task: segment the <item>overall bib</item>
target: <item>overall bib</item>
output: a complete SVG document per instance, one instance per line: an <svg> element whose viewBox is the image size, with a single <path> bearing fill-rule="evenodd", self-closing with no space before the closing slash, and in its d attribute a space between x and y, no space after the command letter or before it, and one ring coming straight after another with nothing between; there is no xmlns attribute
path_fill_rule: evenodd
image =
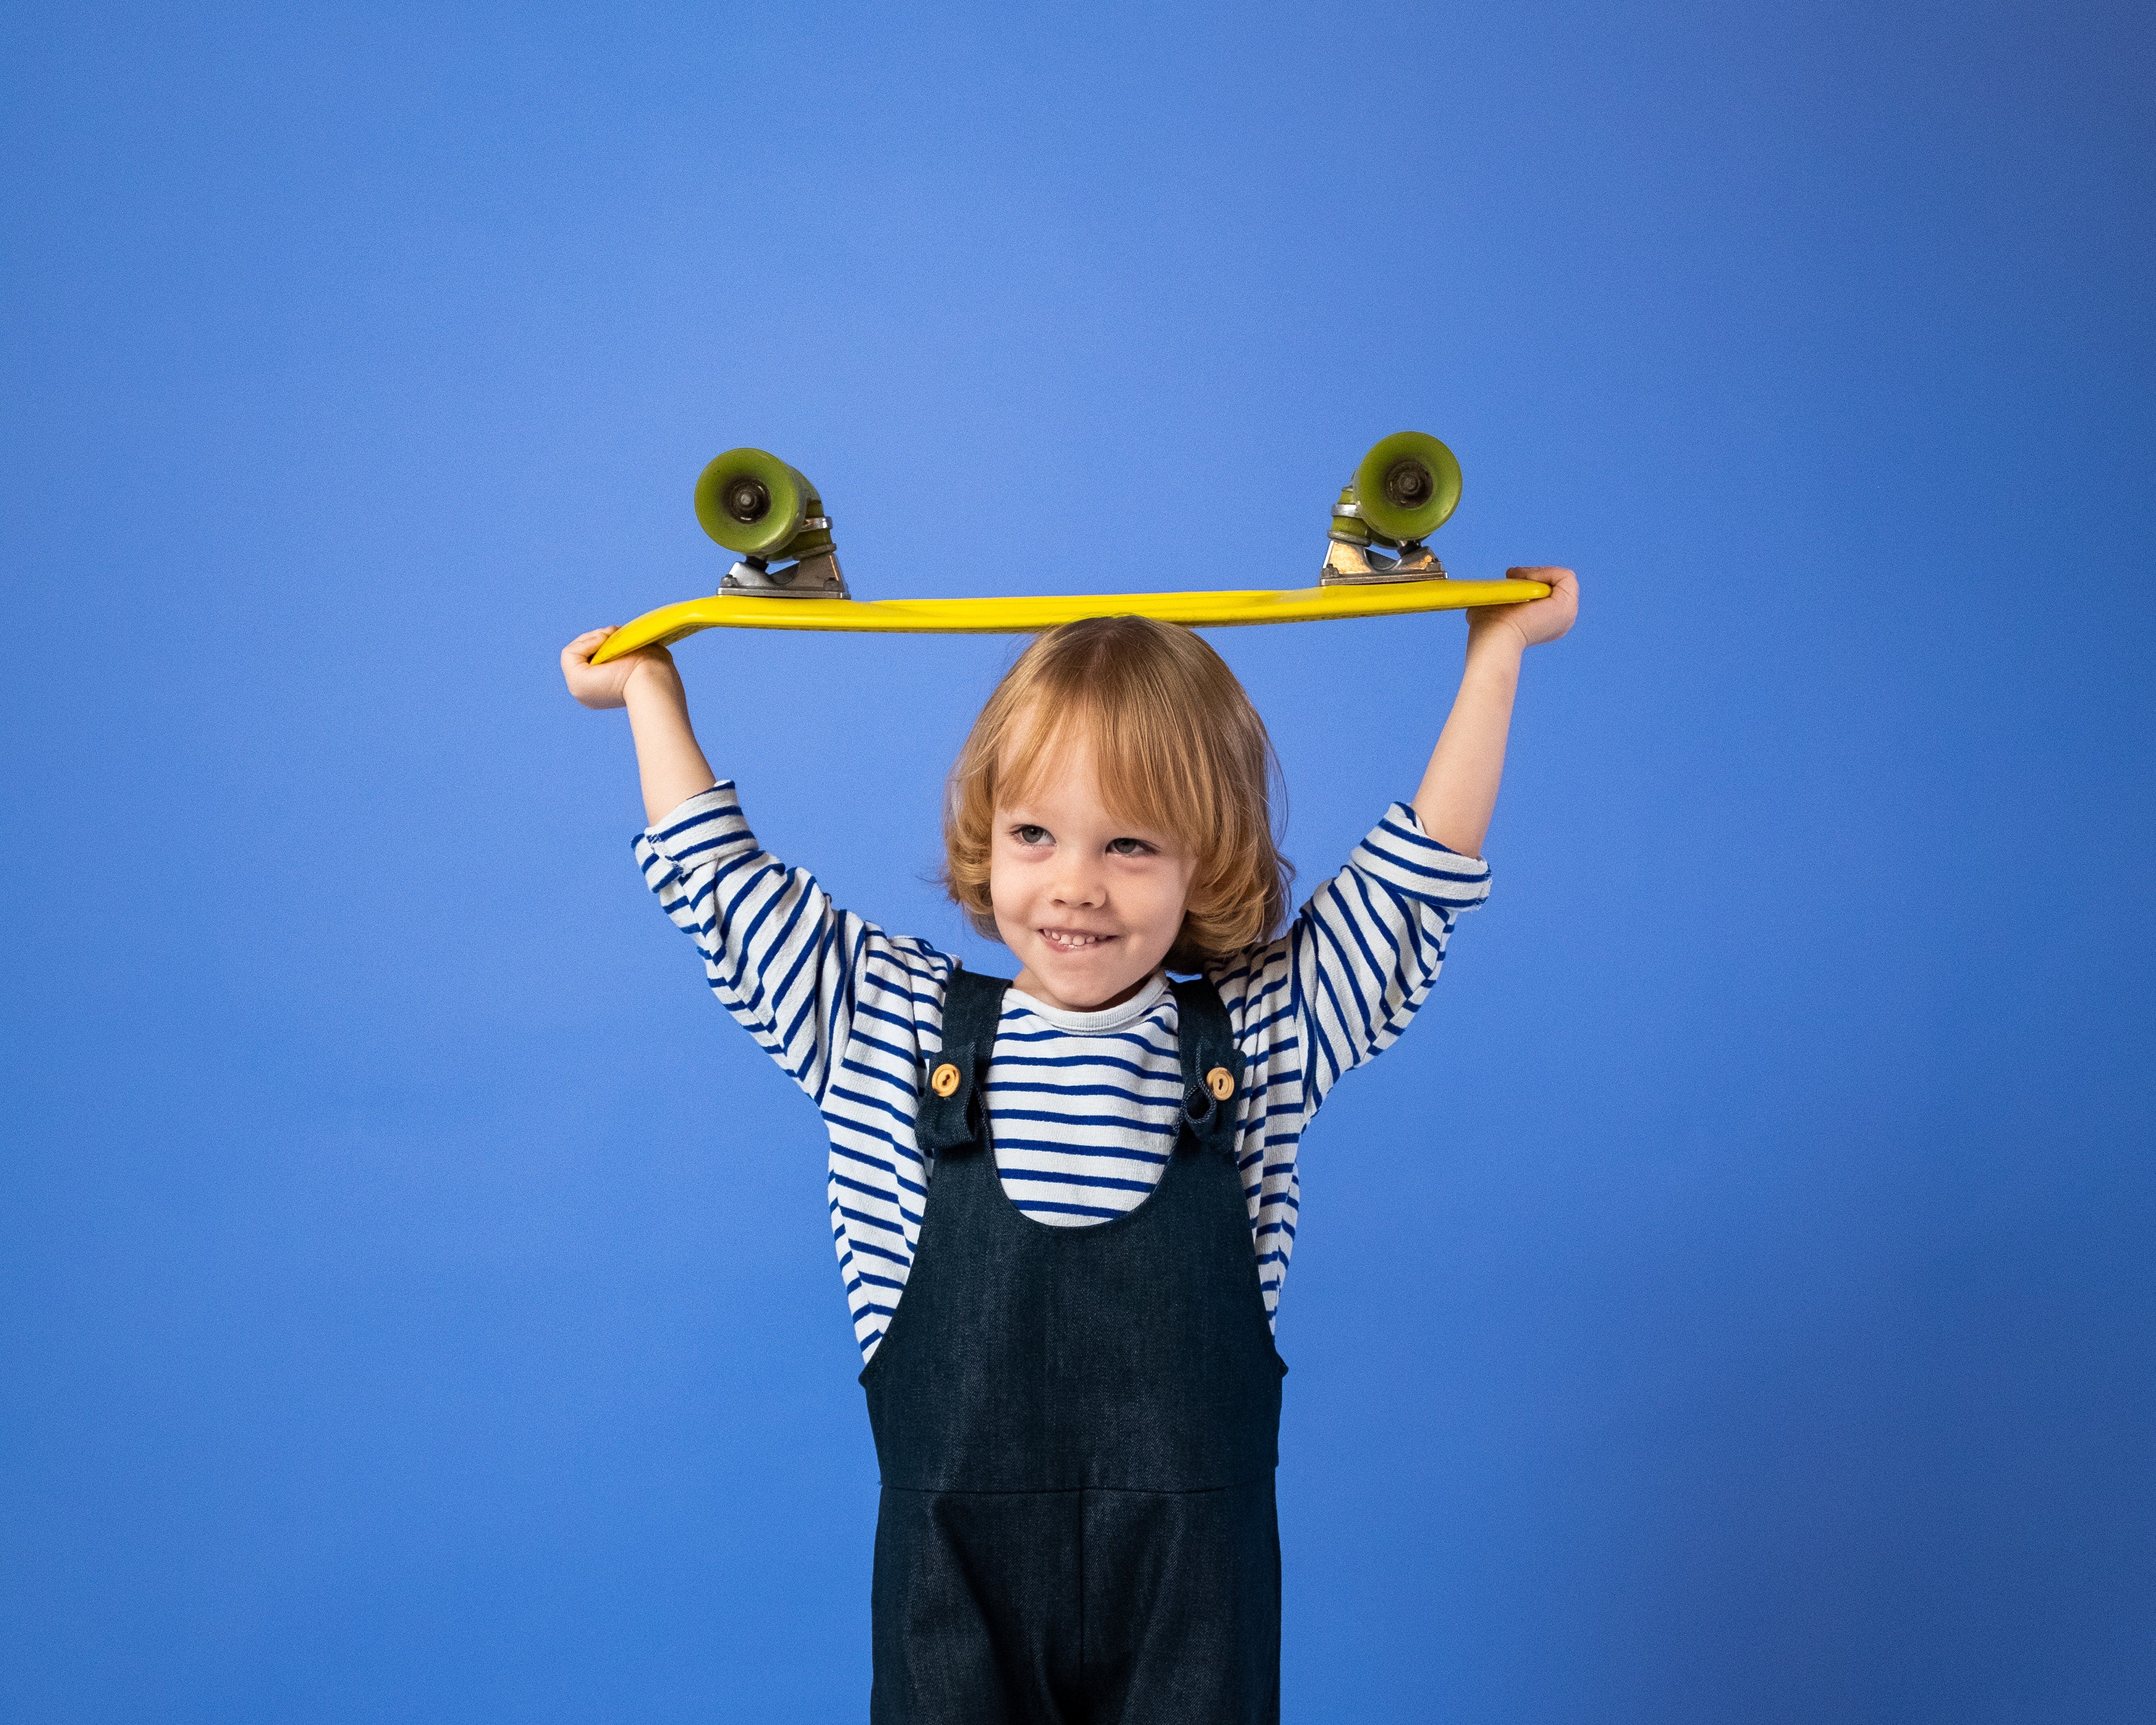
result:
<svg viewBox="0 0 2156 1725"><path fill-rule="evenodd" d="M1274 1482L1282 1373L1263 1306L1247 1207L1234 1158L1241 1065L1225 1011L1209 982L1177 982L1184 1122L1156 1189L1134 1209L1100 1225L1057 1228L1028 1218L1004 1194L989 1139L984 1089L1006 982L957 971L946 996L943 1044L918 1117L919 1143L936 1157L916 1254L892 1324L863 1374L882 1477L874 1570L872 1725L1264 1725L1278 1719L1280 1579Z"/></svg>

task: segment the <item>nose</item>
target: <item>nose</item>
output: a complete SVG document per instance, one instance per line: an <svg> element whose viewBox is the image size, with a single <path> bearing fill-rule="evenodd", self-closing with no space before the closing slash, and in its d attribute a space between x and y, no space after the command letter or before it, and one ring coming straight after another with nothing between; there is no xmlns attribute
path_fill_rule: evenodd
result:
<svg viewBox="0 0 2156 1725"><path fill-rule="evenodd" d="M1092 865L1090 858L1065 860L1057 875L1051 889L1053 903L1059 908L1086 910L1099 907L1106 900L1105 886L1099 872Z"/></svg>

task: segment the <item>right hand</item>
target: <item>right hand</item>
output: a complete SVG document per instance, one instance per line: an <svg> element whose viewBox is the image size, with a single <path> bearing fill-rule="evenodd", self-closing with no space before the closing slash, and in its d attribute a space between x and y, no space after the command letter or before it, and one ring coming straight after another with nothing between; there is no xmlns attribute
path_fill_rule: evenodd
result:
<svg viewBox="0 0 2156 1725"><path fill-rule="evenodd" d="M615 630L614 625L582 633L562 650L561 666L570 693L583 705L595 711L625 706L629 683L640 672L661 675L679 680L670 652L663 646L648 647L594 667L591 657Z"/></svg>

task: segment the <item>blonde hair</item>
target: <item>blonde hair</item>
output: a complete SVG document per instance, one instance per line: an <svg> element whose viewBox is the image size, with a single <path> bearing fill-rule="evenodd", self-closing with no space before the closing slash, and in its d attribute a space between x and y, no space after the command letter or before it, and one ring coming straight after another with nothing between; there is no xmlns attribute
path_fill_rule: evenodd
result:
<svg viewBox="0 0 2156 1725"><path fill-rule="evenodd" d="M1189 629L1132 615L1072 622L1040 635L1003 677L978 717L947 782L944 886L983 937L999 940L990 897L990 861L996 812L1034 789L1053 757L1074 734L1091 742L1103 802L1120 817L1173 835L1196 855L1183 926L1167 963L1185 972L1271 936L1285 918L1292 870L1277 851L1268 790L1279 766L1264 725L1239 681L1214 650Z"/></svg>

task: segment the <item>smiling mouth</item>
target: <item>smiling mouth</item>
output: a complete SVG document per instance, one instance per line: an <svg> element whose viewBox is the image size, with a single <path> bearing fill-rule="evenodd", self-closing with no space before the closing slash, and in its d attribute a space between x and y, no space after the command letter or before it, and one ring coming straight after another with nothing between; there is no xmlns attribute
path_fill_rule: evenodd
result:
<svg viewBox="0 0 2156 1725"><path fill-rule="evenodd" d="M1116 937L1094 932L1043 928L1036 931L1040 938L1053 949L1065 952L1077 952L1090 950L1106 943Z"/></svg>

